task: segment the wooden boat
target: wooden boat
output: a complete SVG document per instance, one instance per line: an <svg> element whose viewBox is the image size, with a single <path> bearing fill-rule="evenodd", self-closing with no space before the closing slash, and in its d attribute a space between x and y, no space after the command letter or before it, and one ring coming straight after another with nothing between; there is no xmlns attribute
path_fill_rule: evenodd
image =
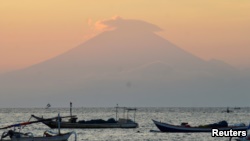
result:
<svg viewBox="0 0 250 141"><path fill-rule="evenodd" d="M134 108L120 107L119 108L117 104L116 111L116 120L112 118L106 121L101 119L99 119L87 121L82 120L77 122L77 117L74 115L72 115L72 103L70 103L70 119L67 121L60 121L60 128L136 128L138 127L138 123L135 122L135 115L136 109ZM38 117L34 115L31 116L38 120L46 120L46 121L41 122L43 123L49 127L52 128L58 128L58 126L57 121L53 120L47 120L45 118ZM121 109L123 109L124 114L124 118L121 118L117 120L117 114L118 108ZM134 120L129 119L128 116L129 111L134 111ZM127 113L127 118L125 118L125 113Z"/></svg>
<svg viewBox="0 0 250 141"><path fill-rule="evenodd" d="M41 122L48 120L51 120L55 118L49 118L51 119L40 120L38 121L26 122L15 124L1 128L0 129L6 129L14 127L14 130L11 130L3 132L1 136L0 141L67 141L69 137L73 134L75 135L75 141L77 141L77 136L75 132L61 133L60 130L60 122L58 119L58 125L59 123L58 129L58 133L56 133L49 131L45 131L43 135L44 136L36 137L30 132L26 133L24 133L20 132L22 128L23 127L30 124ZM19 127L19 131L17 132L15 131L15 127ZM60 119L59 113L57 118ZM5 139L6 138L8 139Z"/></svg>
<svg viewBox="0 0 250 141"><path fill-rule="evenodd" d="M1 140L0 141L67 141L69 137L73 134L76 134L73 132L71 132L63 134L52 135L47 132L48 131L44 132L44 136L38 137L34 137L32 133L29 132L29 133L14 132L13 130L9 130L8 132L4 132L1 137ZM3 137L7 136L5 137L9 136L9 139L4 139ZM76 139L74 140L76 141Z"/></svg>
<svg viewBox="0 0 250 141"><path fill-rule="evenodd" d="M192 132L209 132L211 133L213 128L215 127L189 127L178 125L173 125L157 121L153 120L152 120L157 127L161 132L179 132L177 133L181 132L179 133ZM221 131L228 131L232 129L232 130L236 131L240 131L247 130L248 126L230 126L226 127L218 127L215 129L219 129Z"/></svg>
<svg viewBox="0 0 250 141"><path fill-rule="evenodd" d="M138 126L139 125L131 120L123 119L119 119L119 121L114 123L85 123L73 122L67 121L63 122L63 120L60 124L60 127L63 128L137 128ZM41 123L43 123L49 127L53 129L58 127L57 121L52 121L52 120L50 121L45 121ZM39 120L41 120L42 119L33 115L33 117Z"/></svg>

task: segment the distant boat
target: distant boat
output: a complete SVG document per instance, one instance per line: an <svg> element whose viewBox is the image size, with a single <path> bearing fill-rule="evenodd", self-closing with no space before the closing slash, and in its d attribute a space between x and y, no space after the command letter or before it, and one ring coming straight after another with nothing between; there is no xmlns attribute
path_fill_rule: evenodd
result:
<svg viewBox="0 0 250 141"><path fill-rule="evenodd" d="M240 110L242 108L238 107L234 107L235 110Z"/></svg>
<svg viewBox="0 0 250 141"><path fill-rule="evenodd" d="M232 130L237 131L242 131L247 129L249 127L247 126L235 126L219 127L195 127L185 126L177 125L173 125L166 123L161 122L153 120L154 123L161 132L178 132L182 133L189 132L210 132L210 134L213 128L214 128L218 129L222 131L228 131L232 129Z"/></svg>
<svg viewBox="0 0 250 141"><path fill-rule="evenodd" d="M107 121L102 119L95 119L87 121L82 120L78 121L76 120L78 119L77 116L73 115L72 114L72 109L71 111L72 105L72 103L70 103L70 117L68 121L61 121L60 124L60 128L136 128L138 127L138 123L135 122L135 113L137 109L133 108L121 107L115 107L116 109L116 119L112 118L108 119ZM58 126L57 121L53 120L47 121L47 120L43 122L41 123L43 123L51 128L58 128ZM124 117L122 118L117 119L117 115L118 109L123 109ZM128 118L129 111L134 111L134 120ZM31 116L35 118L38 120L44 120L45 118L38 117L34 115ZM127 117L125 119L125 113L127 113Z"/></svg>
<svg viewBox="0 0 250 141"><path fill-rule="evenodd" d="M234 111L230 110L229 109L228 107L227 110L221 112L226 113L232 113Z"/></svg>
<svg viewBox="0 0 250 141"><path fill-rule="evenodd" d="M46 110L47 109L51 107L51 104L49 102L46 106Z"/></svg>

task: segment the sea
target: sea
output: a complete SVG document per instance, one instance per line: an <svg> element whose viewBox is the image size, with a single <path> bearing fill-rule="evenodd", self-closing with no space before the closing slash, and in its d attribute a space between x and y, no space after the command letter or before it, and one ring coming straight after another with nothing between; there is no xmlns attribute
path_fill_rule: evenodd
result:
<svg viewBox="0 0 250 141"><path fill-rule="evenodd" d="M152 119L177 125L179 125L183 122L187 122L189 125L194 126L209 124L218 122L223 120L227 121L229 125L241 123L248 125L250 122L250 107L232 108L234 107L228 109L233 111L230 113L225 112L227 109L227 107L207 107L203 108L193 107L195 108L190 107L186 108L182 107L137 107L135 121L139 123L139 127L134 129L65 129L61 129L61 132L65 132L74 131L77 133L77 140L80 141L227 141L230 139L227 137L211 137L211 133L170 133L152 132L152 130L158 131L157 127L153 124ZM68 116L70 112L70 108L47 108L49 109L41 108L0 108L0 127L2 127L17 123L29 121L35 121L35 119L29 119L32 114L38 116L46 118L56 117L60 112L60 116ZM73 108L72 113L77 116L79 121L80 120L103 119L106 120L110 118L116 118L116 112L115 108L93 107L95 108L78 107L80 108ZM42 136L45 130L49 130L49 127L41 123L36 123L34 124L28 125L22 128L22 132L32 132L36 136ZM129 118L134 119L134 115L133 111L128 113ZM123 118L123 111L118 111L118 117ZM71 136L69 141L73 141L75 137ZM0 130L1 135L5 130ZM53 129L53 131L57 132L57 129Z"/></svg>

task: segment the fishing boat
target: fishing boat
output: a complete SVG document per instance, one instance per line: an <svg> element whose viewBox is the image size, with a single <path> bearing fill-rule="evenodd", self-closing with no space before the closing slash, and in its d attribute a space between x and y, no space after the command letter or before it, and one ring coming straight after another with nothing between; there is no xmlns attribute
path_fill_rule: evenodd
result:
<svg viewBox="0 0 250 141"><path fill-rule="evenodd" d="M77 136L75 132L71 132L63 133L60 132L60 126L58 126L58 133L57 133L47 130L44 132L43 136L37 136L39 137L34 136L32 132L29 132L25 133L21 132L22 127L23 127L30 124L42 122L47 120L51 120L55 118L49 118L51 119L40 120L38 121L26 122L15 124L1 128L0 129L6 129L14 127L13 128L15 129L3 132L1 136L0 141L67 141L72 134L76 135L75 136L75 141L77 141ZM20 128L19 129L19 131L16 131L16 127ZM58 121L58 125L60 125L59 120ZM60 118L58 114L58 119Z"/></svg>
<svg viewBox="0 0 250 141"><path fill-rule="evenodd" d="M138 127L138 123L135 122L135 114L137 109L136 108L118 107L118 105L114 108L116 108L116 119L112 118L108 119L109 120L98 119L94 119L87 121L83 120L77 121L77 119L78 119L76 115L72 115L72 103L70 103L70 117L68 121L61 121L60 124L60 128L136 128ZM41 122L43 123L49 127L53 129L54 128L58 128L58 125L56 120L48 120ZM118 120L118 109L123 109L123 118L119 118ZM130 119L129 120L129 115L128 115L130 111L134 111L134 120ZM33 115L31 116L38 120L44 120L45 118L40 117ZM125 116L126 114L126 118Z"/></svg>
<svg viewBox="0 0 250 141"><path fill-rule="evenodd" d="M26 133L16 132L12 130L8 130L10 131L5 132L2 134L1 139L0 141L67 141L69 137L73 134L76 134L72 132L71 132L63 134L56 134L58 135L49 134L49 132L47 131L44 132L44 136L38 137L34 137L32 133L30 132ZM5 139L3 138L7 137L8 135L9 139Z"/></svg>
<svg viewBox="0 0 250 141"><path fill-rule="evenodd" d="M209 132L211 133L213 128L219 129L221 131L230 131L228 130L240 131L247 130L248 126L235 126L219 127L220 126L216 127L206 126L192 127L186 124L178 125L173 125L166 123L161 122L154 120L152 120L157 127L161 132L174 132L178 133L193 132Z"/></svg>

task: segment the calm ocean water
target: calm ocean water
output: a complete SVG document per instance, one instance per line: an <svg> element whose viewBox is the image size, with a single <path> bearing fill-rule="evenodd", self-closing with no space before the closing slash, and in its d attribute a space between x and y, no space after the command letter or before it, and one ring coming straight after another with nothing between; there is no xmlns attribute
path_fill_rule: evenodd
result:
<svg viewBox="0 0 250 141"><path fill-rule="evenodd" d="M159 141L163 140L174 141L226 141L229 139L224 137L222 138L213 138L210 133L154 133L149 130L158 130L151 120L151 119L155 119L164 122L175 124L179 124L182 122L188 122L191 126L195 126L199 125L212 123L217 122L222 120L226 120L230 124L242 123L249 124L250 120L250 108L245 108L237 109L230 108L234 111L231 113L224 113L220 111L226 111L226 108L159 108L154 107L150 108L138 108L136 115L136 120L139 124L139 128L133 129L62 129L62 132L72 131L72 130L76 132L78 136L78 141L84 140L91 141L150 141ZM17 108L15 109L8 108L4 109L0 109L0 127L1 127L19 122L24 122L28 120L32 114L45 117L45 118L54 117L59 113L63 116L69 115L69 108L53 108L49 109L29 108ZM78 116L78 120L103 119L107 120L112 117L115 118L115 108L73 108L73 114ZM41 123L26 126L23 130L24 132L32 131L36 135L42 135L45 130L50 129L46 126ZM122 111L119 113L119 117L122 117L123 115ZM133 115L131 112L130 116L132 119ZM3 130L0 130L0 134L2 134ZM73 137L69 140L73 140Z"/></svg>

